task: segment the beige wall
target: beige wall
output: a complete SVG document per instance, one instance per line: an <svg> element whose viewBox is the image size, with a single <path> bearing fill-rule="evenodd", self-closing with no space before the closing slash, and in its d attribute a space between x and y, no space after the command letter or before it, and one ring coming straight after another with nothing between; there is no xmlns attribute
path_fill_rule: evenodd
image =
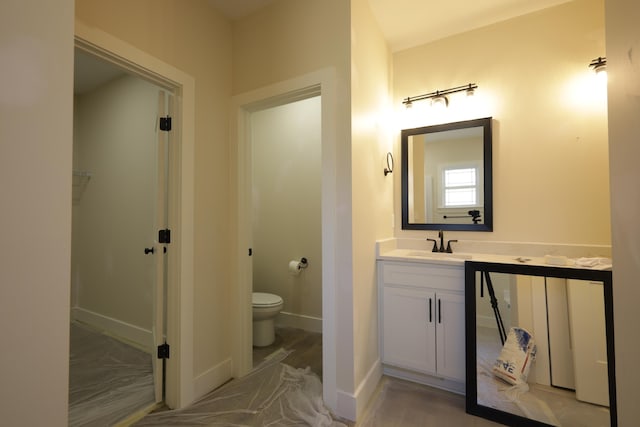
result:
<svg viewBox="0 0 640 427"><path fill-rule="evenodd" d="M614 316L616 347L616 371L619 426L635 426L640 418L640 407L638 403L638 385L640 381L640 371L636 368L640 358L640 344L638 340L637 316L640 291L638 280L640 273L640 203L640 194L637 187L640 180L640 169L637 164L640 157L640 145L638 141L640 134L640 68L637 61L637 55L640 48L640 4L623 0L606 0L607 53L609 116L609 139L611 182L612 233L614 269L613 274Z"/></svg>
<svg viewBox="0 0 640 427"><path fill-rule="evenodd" d="M353 231L353 284L354 350L355 386L359 387L357 412L361 413L371 388L377 381L377 374L374 370L379 362L378 343L377 287L376 280L375 240L392 237L393 191L393 179L399 177L399 156L396 155L396 168L392 174L385 176L383 171L386 166L386 153L392 151L392 141L387 119L391 112L391 55L366 0L351 1L352 28L351 46L352 64L351 75L352 81L351 106L352 126L352 213Z"/></svg>
<svg viewBox="0 0 640 427"><path fill-rule="evenodd" d="M280 296L284 299L283 313L306 316L316 319L322 319L321 171L321 97L315 97L252 113L251 118L251 128L253 195L253 290L257 292L269 292ZM309 266L296 277L288 273L288 262L307 257ZM295 326L306 329L305 324L301 322ZM296 322L295 316L289 321Z"/></svg>
<svg viewBox="0 0 640 427"><path fill-rule="evenodd" d="M150 336L152 324L154 285L154 257L144 254L143 248L153 246L157 231L155 222L157 163L157 124L159 88L139 78L124 76L88 93L76 96L74 104L74 171L91 173L90 179L74 176L73 203L72 290L76 300L74 307L91 315L95 314L145 330ZM138 343L147 347L152 344L150 340Z"/></svg>
<svg viewBox="0 0 640 427"><path fill-rule="evenodd" d="M132 2L121 0L105 2L97 0L76 0L76 19L89 26L94 26L175 67L194 77L196 90L195 109L195 202L194 225L195 230L194 257L194 375L198 376L229 357L231 352L231 339L227 325L230 290L230 254L229 211L223 207L229 205L228 105L231 89L231 28L229 23L212 9L205 0L193 0L186 2L175 0L143 0Z"/></svg>
<svg viewBox="0 0 640 427"><path fill-rule="evenodd" d="M71 185L73 58L73 1L33 1L9 0L3 2L0 17L0 142L0 217L4 228L0 250L0 322L4 349L0 354L0 412L3 425L24 426L67 426L68 383L71 214Z"/></svg>
<svg viewBox="0 0 640 427"><path fill-rule="evenodd" d="M394 54L394 98L398 116L397 129L490 116L494 118L493 141L494 233L449 232L450 238L480 240L610 245L610 221L606 100L603 87L597 87L594 74L587 66L593 58L605 55L604 36L604 6L602 0L577 0L565 4L403 51ZM429 102L416 102L411 110L405 110L401 103L403 98L461 85L476 82L479 87L470 103L462 96L451 96L449 108L439 115L424 108ZM396 237L425 238L426 232L400 230L400 177L396 174Z"/></svg>

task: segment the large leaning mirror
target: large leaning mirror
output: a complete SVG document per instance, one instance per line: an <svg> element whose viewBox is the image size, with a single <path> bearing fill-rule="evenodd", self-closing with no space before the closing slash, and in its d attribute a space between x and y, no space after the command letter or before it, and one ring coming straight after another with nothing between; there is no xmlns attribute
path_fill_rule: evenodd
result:
<svg viewBox="0 0 640 427"><path fill-rule="evenodd" d="M401 130L402 229L485 231L492 231L493 221L492 198L492 118L479 119Z"/></svg>
<svg viewBox="0 0 640 427"><path fill-rule="evenodd" d="M466 411L472 414L513 426L617 426L616 406L611 271L572 268L488 263L468 261L465 265L466 337Z"/></svg>

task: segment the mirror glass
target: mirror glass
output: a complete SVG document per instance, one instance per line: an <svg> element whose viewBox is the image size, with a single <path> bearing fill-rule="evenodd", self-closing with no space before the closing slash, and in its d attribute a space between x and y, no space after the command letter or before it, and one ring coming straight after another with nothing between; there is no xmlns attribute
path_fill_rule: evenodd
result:
<svg viewBox="0 0 640 427"><path fill-rule="evenodd" d="M492 171L491 148L492 143L491 118L473 120L402 130L401 135L402 183L402 229L492 231Z"/></svg>
<svg viewBox="0 0 640 427"><path fill-rule="evenodd" d="M474 269L466 275L473 283L467 287L467 355L467 412L513 425L590 426L616 426L615 392L613 360L613 344L611 308L611 272L541 267L530 269L515 267L498 271L492 267Z"/></svg>

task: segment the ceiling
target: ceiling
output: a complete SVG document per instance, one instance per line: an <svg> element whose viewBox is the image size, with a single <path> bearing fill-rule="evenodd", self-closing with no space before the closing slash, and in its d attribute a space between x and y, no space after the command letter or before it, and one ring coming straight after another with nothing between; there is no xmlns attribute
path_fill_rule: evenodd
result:
<svg viewBox="0 0 640 427"><path fill-rule="evenodd" d="M567 2L571 0L396 0L368 0L371 9L392 51L395 52L453 35ZM122 70L112 65L96 59L90 55L80 55L76 52L75 93L82 93L92 89L122 74ZM218 10L230 20L240 19L278 0L208 0L210 5Z"/></svg>
<svg viewBox="0 0 640 427"><path fill-rule="evenodd" d="M371 9L389 45L390 49L394 52L481 27L563 3L572 0L405 0L368 0ZM278 0L209 0L210 4L231 20L238 19Z"/></svg>

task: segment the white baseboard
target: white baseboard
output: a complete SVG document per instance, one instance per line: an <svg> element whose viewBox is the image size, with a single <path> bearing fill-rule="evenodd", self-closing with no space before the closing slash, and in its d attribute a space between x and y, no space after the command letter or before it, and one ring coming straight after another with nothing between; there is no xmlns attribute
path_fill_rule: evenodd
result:
<svg viewBox="0 0 640 427"><path fill-rule="evenodd" d="M378 384L382 376L382 365L378 358L374 363L365 377L357 387L355 393L350 393L339 390L337 392L337 400L336 415L352 421L357 421L362 415L375 391Z"/></svg>
<svg viewBox="0 0 640 427"><path fill-rule="evenodd" d="M229 358L216 365L195 378L194 385L194 399L198 399L226 382L232 377L232 360Z"/></svg>
<svg viewBox="0 0 640 427"><path fill-rule="evenodd" d="M489 328L497 330L496 318L493 316L478 315L476 318L476 323L477 327L482 327Z"/></svg>
<svg viewBox="0 0 640 427"><path fill-rule="evenodd" d="M465 395L465 381L456 381L408 370L387 365L383 366L383 372L385 375L410 381L449 391L458 394Z"/></svg>
<svg viewBox="0 0 640 427"><path fill-rule="evenodd" d="M275 326L296 328L312 332L322 333L322 318L315 317L292 313L286 312L280 312L275 320Z"/></svg>
<svg viewBox="0 0 640 427"><path fill-rule="evenodd" d="M154 353L154 344L153 335L151 331L95 312L78 307L73 307L71 313L72 320L76 320L87 324L106 333L125 340L150 353Z"/></svg>

